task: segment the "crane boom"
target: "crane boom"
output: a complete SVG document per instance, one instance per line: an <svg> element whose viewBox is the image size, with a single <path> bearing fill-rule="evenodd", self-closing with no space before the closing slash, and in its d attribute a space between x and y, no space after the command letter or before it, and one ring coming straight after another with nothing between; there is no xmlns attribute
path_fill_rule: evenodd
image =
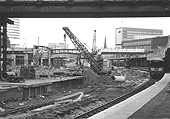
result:
<svg viewBox="0 0 170 119"><path fill-rule="evenodd" d="M63 29L69 37L71 41L72 41L74 45L78 50L80 53L81 51L82 56L86 59L91 66L94 71L95 73L96 71L96 73L101 71L102 70L98 63L91 54L88 50L83 43L81 43L79 39L72 33L68 27L63 27Z"/></svg>

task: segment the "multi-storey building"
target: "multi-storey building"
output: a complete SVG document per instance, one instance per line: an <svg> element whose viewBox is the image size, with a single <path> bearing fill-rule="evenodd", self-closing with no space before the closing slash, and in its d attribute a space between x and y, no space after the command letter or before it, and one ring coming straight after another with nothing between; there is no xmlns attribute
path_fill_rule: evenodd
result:
<svg viewBox="0 0 170 119"><path fill-rule="evenodd" d="M20 44L10 44L11 49L12 48L16 48L20 47Z"/></svg>
<svg viewBox="0 0 170 119"><path fill-rule="evenodd" d="M7 27L7 34L10 41L15 41L17 38L19 41L20 37L20 19L16 18L10 18L13 22L14 20L14 24L10 24L12 25L8 24Z"/></svg>
<svg viewBox="0 0 170 119"><path fill-rule="evenodd" d="M135 40L127 41L122 41L122 48L134 48L145 49L146 51L147 52L156 48L160 46L167 46L165 45L169 42L168 41L169 36L164 36L160 37L148 38Z"/></svg>
<svg viewBox="0 0 170 119"><path fill-rule="evenodd" d="M160 36L164 35L163 34L163 30L155 29L149 29L137 28L123 27L119 27L121 28L116 28L115 33L115 42L116 46L117 46L121 45L123 41L130 41L139 39L150 38Z"/></svg>

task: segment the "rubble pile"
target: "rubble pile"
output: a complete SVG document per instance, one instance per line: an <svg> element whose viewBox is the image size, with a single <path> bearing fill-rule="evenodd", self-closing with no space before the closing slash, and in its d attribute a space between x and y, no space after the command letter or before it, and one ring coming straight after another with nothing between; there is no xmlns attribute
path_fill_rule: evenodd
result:
<svg viewBox="0 0 170 119"><path fill-rule="evenodd" d="M55 69L52 67L42 66L40 67L35 67L35 72L36 70L35 75L36 73L36 78L38 79L44 76L45 77L51 78L49 77L53 75L52 73Z"/></svg>
<svg viewBox="0 0 170 119"><path fill-rule="evenodd" d="M67 97L63 102L63 103L55 107L53 107L44 111L36 112L30 112L25 115L23 115L23 118L27 118L31 119L36 118L47 118L54 117L60 119L70 119L70 118L83 113L94 108L99 106L124 94L131 91L132 90L137 86L138 86L143 83L150 78L148 72L141 71L128 69L124 68L118 68L114 70L113 70L111 74L113 76L121 76L125 77L125 81L119 81L119 82L111 78L110 76L106 75L100 76L95 73L91 70L89 69L85 69L82 73L85 79L85 85L83 86L79 89L75 89L74 91L63 92L55 91L58 92L54 94L50 94L50 97L48 97L37 99L37 101L33 99L25 102L24 105L26 105L37 104L41 102L45 102L51 100L55 100L60 97L63 97L67 95ZM65 68L61 68L47 67L43 66L45 67L35 67L37 78L41 78L40 75L46 75L49 77L54 76L54 72L58 73L63 72L66 74L71 70ZM76 94L77 92L81 92L76 99L78 100L72 100L68 97L74 93ZM8 104L8 107L15 107L19 106L20 102L14 104L14 103L9 106ZM14 68L16 72L19 71L20 67L15 67L17 68ZM86 93L86 89L91 90L87 92ZM14 118L20 118L20 116L16 117Z"/></svg>
<svg viewBox="0 0 170 119"><path fill-rule="evenodd" d="M143 83L148 80L149 80L150 77L149 72L145 71L136 70L121 68L118 69L112 72L112 75L117 76L115 75L119 76L123 76L125 77L125 81L120 85L118 86L121 87L125 87L123 88L128 87L135 87Z"/></svg>
<svg viewBox="0 0 170 119"><path fill-rule="evenodd" d="M85 69L83 72L83 76L85 79L85 85L89 85L94 86L99 85L108 84L111 85L109 84L114 84L114 80L112 79L111 79L110 75L100 75L100 76L96 74L93 70L89 69Z"/></svg>
<svg viewBox="0 0 170 119"><path fill-rule="evenodd" d="M34 72L36 79L49 78L63 76L83 76L81 75L82 71L77 67L71 68L72 69L68 68L61 68L63 67L59 68L46 66L37 66L39 67L34 67L35 73ZM16 76L20 76L21 68L23 66L8 66L7 69L7 71L12 71L18 75Z"/></svg>
<svg viewBox="0 0 170 119"><path fill-rule="evenodd" d="M123 88L129 87L133 87L137 86L146 81L150 78L150 77L149 73L145 71L135 70L123 68L118 68L114 70L113 70L111 74L111 75L107 76L109 75L104 75L100 76L98 75L93 71L89 69L84 70L83 75L85 78L85 84L88 85L94 86L97 85L104 85L102 84L108 85L106 84L110 85L110 84L114 85L116 80L111 76L116 77L122 78L122 77L124 77L124 81L123 79L122 80L120 79L121 85L117 86L120 87L125 87Z"/></svg>
<svg viewBox="0 0 170 119"><path fill-rule="evenodd" d="M98 81L99 76L92 70L88 69L84 69L83 74L84 79L85 77L85 83L86 85L90 85L95 84L93 85L98 84L99 84L99 79Z"/></svg>

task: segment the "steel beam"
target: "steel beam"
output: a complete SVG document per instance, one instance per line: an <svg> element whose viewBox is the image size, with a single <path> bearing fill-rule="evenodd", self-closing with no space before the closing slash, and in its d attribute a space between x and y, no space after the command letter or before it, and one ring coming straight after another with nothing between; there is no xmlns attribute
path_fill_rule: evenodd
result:
<svg viewBox="0 0 170 119"><path fill-rule="evenodd" d="M3 66L3 71L6 71L7 69L7 23L4 23L3 26L3 32L2 30L3 34L2 32L3 36L3 40L2 38L3 44L3 63L2 68Z"/></svg>
<svg viewBox="0 0 170 119"><path fill-rule="evenodd" d="M2 34L2 26L0 22L0 76L2 71L3 71L2 68L2 61L3 63L2 54L2 50L1 49L3 45Z"/></svg>
<svg viewBox="0 0 170 119"><path fill-rule="evenodd" d="M0 18L0 73L6 71L7 69L7 23L11 24L15 23L14 22L7 18Z"/></svg>
<svg viewBox="0 0 170 119"><path fill-rule="evenodd" d="M37 4L37 2L14 2L10 4L0 3L0 12L1 16L29 18L37 17L35 18L49 17L56 18L54 17L60 18L65 17L63 18L78 17L145 17L143 16L150 17L148 16L153 17L160 16L164 17L166 16L170 16L170 5L169 1L162 0L158 0L154 2L150 1L145 2L147 1L142 2L142 1L138 2L135 0L128 2L123 1L123 2L108 1L92 2L85 3L81 2L77 2L68 0L64 2L62 1L59 3L55 1L53 2L49 2L41 1L40 0L41 4Z"/></svg>

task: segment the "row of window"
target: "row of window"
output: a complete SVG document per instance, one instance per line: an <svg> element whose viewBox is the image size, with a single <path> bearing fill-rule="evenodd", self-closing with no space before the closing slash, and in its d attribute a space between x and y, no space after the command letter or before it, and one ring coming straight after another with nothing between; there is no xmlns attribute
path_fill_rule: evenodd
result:
<svg viewBox="0 0 170 119"><path fill-rule="evenodd" d="M79 51L77 50L53 50L52 53L79 53Z"/></svg>
<svg viewBox="0 0 170 119"><path fill-rule="evenodd" d="M147 52L151 50L151 46L140 46L141 49L145 49L146 53Z"/></svg>
<svg viewBox="0 0 170 119"><path fill-rule="evenodd" d="M147 40L145 41L141 41L129 42L125 42L124 41L123 46L134 46L147 45L151 44L151 40Z"/></svg>
<svg viewBox="0 0 170 119"><path fill-rule="evenodd" d="M134 48L145 49L145 52L147 52L151 50L151 46L135 46L130 48Z"/></svg>
<svg viewBox="0 0 170 119"><path fill-rule="evenodd" d="M138 39L142 39L149 38L157 37L159 35L123 35L123 40L126 41Z"/></svg>
<svg viewBox="0 0 170 119"><path fill-rule="evenodd" d="M157 32L149 31L151 32L147 31L149 32L143 31L144 32L140 31L127 31L127 33L140 34L151 34L158 35L162 35L162 32Z"/></svg>

